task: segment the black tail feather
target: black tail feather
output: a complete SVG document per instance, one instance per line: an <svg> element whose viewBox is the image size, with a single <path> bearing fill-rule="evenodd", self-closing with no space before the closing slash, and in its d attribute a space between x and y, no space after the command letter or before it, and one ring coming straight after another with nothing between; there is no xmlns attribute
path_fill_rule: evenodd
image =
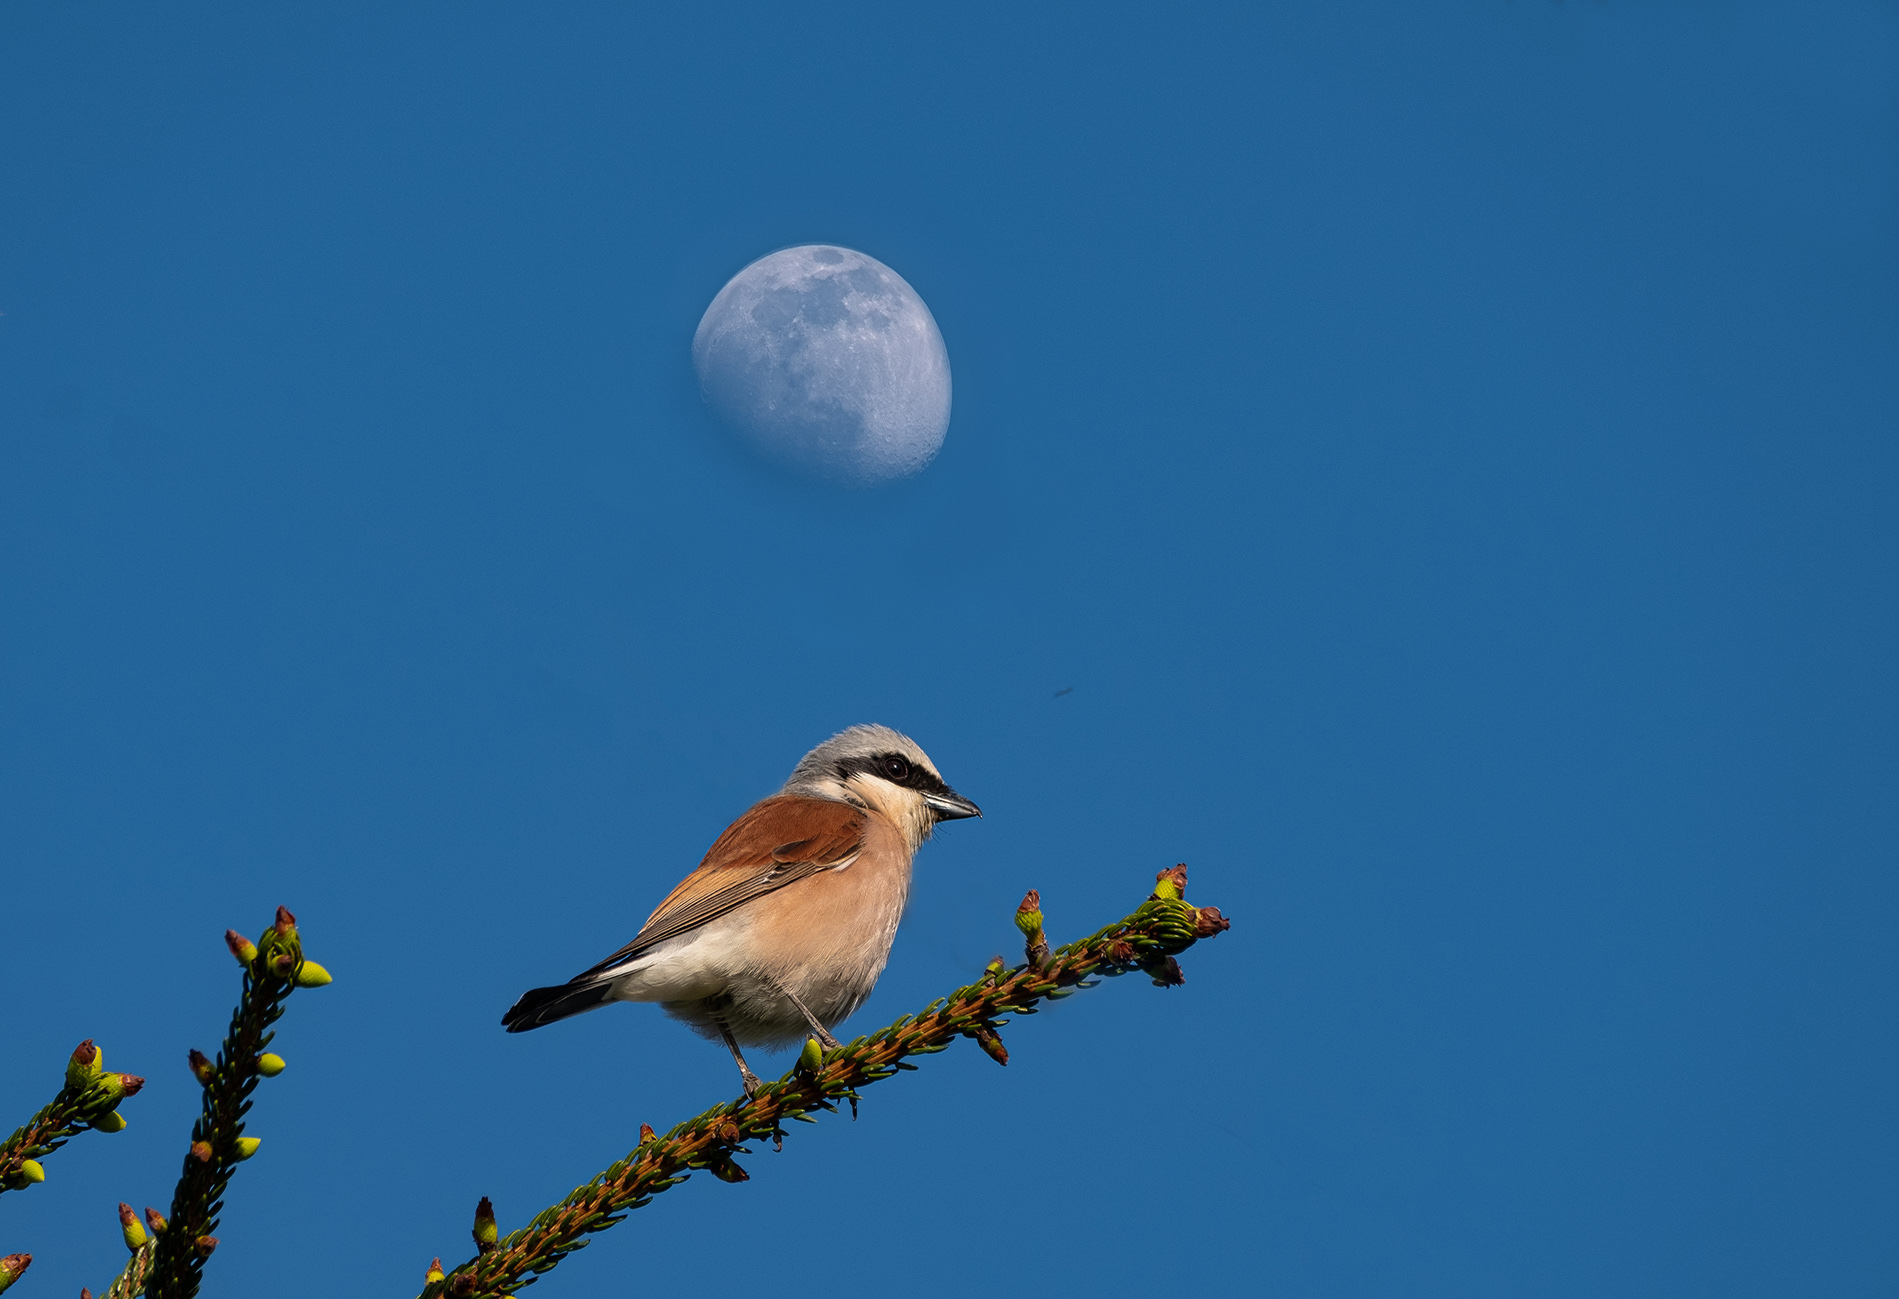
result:
<svg viewBox="0 0 1899 1299"><path fill-rule="evenodd" d="M592 1009L609 999L611 984L606 981L586 984L572 984L532 989L522 995L506 1013L502 1021L504 1028L511 1033L528 1031Z"/></svg>

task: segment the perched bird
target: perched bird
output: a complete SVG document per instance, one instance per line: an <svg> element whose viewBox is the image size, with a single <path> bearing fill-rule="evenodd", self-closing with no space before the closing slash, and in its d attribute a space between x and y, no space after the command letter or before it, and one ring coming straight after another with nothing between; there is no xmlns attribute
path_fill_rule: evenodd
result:
<svg viewBox="0 0 1899 1299"><path fill-rule="evenodd" d="M754 805L720 835L698 867L673 889L627 946L562 985L527 991L501 1021L508 1032L524 1032L614 1001L656 1002L704 1036L722 1038L739 1067L748 1096L760 1085L739 1048L786 1045L811 1034L828 1048L839 1044L830 1031L865 1001L885 965L908 895L913 855L941 821L981 816L979 807L950 788L921 749L909 738L887 727L859 724L806 753L780 792Z"/></svg>

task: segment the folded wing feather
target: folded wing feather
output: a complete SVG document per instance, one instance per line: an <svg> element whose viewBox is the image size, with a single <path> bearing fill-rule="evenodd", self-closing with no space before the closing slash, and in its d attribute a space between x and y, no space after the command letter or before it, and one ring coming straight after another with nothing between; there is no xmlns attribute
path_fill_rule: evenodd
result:
<svg viewBox="0 0 1899 1299"><path fill-rule="evenodd" d="M782 795L763 800L735 821L712 846L699 866L664 899L632 942L571 981L580 984L669 939L680 936L759 897L823 871L850 866L864 846L865 813L849 804L828 800Z"/></svg>

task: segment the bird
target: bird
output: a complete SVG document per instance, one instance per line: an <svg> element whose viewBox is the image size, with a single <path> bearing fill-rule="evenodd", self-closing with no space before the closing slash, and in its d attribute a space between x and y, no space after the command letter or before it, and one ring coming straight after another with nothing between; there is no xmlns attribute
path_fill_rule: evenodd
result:
<svg viewBox="0 0 1899 1299"><path fill-rule="evenodd" d="M826 1049L840 1045L830 1030L862 1006L885 966L908 896L914 855L940 822L982 816L980 807L951 788L922 749L911 738L882 725L854 725L805 753L780 791L751 806L718 837L697 867L667 895L628 944L561 985L530 989L506 1012L501 1023L510 1034L529 1031L616 1001L653 1002L706 1038L723 1040L738 1067L747 1097L761 1085L740 1048L786 1046L811 1034Z"/></svg>

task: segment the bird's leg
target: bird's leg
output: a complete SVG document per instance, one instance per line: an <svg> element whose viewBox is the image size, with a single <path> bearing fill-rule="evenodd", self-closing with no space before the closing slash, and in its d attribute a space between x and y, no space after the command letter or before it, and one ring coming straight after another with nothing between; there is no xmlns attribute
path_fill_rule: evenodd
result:
<svg viewBox="0 0 1899 1299"><path fill-rule="evenodd" d="M761 1084L760 1080L748 1067L741 1053L739 1045L726 1025L722 1017L715 1012L713 1018L723 1040L731 1054L741 1074L744 1091L748 1098L753 1097Z"/></svg>
<svg viewBox="0 0 1899 1299"><path fill-rule="evenodd" d="M827 1049L836 1049L842 1045L839 1041L788 988L780 986L779 989L801 1013L808 1023L821 1046Z"/></svg>

